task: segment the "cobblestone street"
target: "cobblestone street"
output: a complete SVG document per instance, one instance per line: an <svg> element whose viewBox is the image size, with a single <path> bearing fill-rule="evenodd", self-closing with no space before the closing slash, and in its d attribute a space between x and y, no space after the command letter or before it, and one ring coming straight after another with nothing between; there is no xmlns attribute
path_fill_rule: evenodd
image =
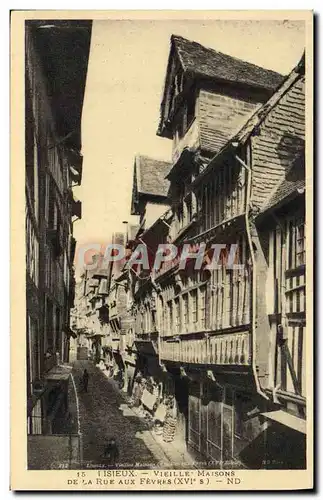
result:
<svg viewBox="0 0 323 500"><path fill-rule="evenodd" d="M111 381L107 379L103 373L90 362L78 361L74 363L73 373L78 393L81 431L83 436L83 468L96 468L102 464L101 458L106 440L112 437L116 439L119 451L118 466L124 468L132 467L153 468L157 466L164 468L173 468L177 457L169 457L147 428L144 422L127 406L123 397L116 389ZM90 374L88 392L82 392L81 378L85 367Z"/></svg>

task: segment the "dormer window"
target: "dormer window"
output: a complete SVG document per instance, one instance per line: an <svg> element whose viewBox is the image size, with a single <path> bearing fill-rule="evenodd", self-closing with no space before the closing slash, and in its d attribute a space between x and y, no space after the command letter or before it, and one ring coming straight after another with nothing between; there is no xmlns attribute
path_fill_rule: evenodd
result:
<svg viewBox="0 0 323 500"><path fill-rule="evenodd" d="M178 123L176 129L176 133L177 137L176 138L176 142L182 138L185 132L184 124L184 120L185 119L181 118Z"/></svg>
<svg viewBox="0 0 323 500"><path fill-rule="evenodd" d="M175 127L175 142L177 143L186 133L190 127L195 118L195 93L193 89L191 89L189 94L181 106L181 110L177 114L177 121Z"/></svg>
<svg viewBox="0 0 323 500"><path fill-rule="evenodd" d="M188 129L193 121L195 117L195 90L191 88L190 94L188 97L186 105L186 129Z"/></svg>
<svg viewBox="0 0 323 500"><path fill-rule="evenodd" d="M176 200L174 204L175 222L175 234L176 234L192 222L192 221L197 214L197 201L195 193L191 191L188 179L187 178L186 183L177 184L177 188L178 190L176 194Z"/></svg>
<svg viewBox="0 0 323 500"><path fill-rule="evenodd" d="M184 215L183 219L184 219L183 223L184 227L191 221L192 217L192 193L190 193L185 197L183 205L183 213Z"/></svg>
<svg viewBox="0 0 323 500"><path fill-rule="evenodd" d="M175 77L175 95L179 94L182 90L182 73L178 72Z"/></svg>

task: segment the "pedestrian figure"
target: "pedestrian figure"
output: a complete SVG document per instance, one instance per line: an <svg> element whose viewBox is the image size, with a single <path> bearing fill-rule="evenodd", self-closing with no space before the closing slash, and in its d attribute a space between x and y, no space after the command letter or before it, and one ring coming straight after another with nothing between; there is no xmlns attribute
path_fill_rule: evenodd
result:
<svg viewBox="0 0 323 500"><path fill-rule="evenodd" d="M88 388L89 375L87 369L85 369L83 373L82 380L83 388L86 393Z"/></svg>
<svg viewBox="0 0 323 500"><path fill-rule="evenodd" d="M114 466L119 457L119 452L117 444L115 439L113 438L112 438L108 440L103 453L103 457L107 465L112 466Z"/></svg>

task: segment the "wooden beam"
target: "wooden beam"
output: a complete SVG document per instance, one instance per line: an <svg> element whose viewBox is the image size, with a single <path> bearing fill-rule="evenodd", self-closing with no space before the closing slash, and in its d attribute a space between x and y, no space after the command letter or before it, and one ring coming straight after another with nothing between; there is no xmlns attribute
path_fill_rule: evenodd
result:
<svg viewBox="0 0 323 500"><path fill-rule="evenodd" d="M284 340L281 345L281 351L287 363L291 376L294 388L297 395L301 395L301 392L297 377L294 367L292 358L289 349L287 342L287 340Z"/></svg>

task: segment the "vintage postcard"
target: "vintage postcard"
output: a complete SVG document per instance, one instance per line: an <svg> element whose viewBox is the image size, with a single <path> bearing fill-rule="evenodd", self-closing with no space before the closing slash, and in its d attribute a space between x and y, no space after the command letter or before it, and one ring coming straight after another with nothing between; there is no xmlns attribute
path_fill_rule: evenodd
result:
<svg viewBox="0 0 323 500"><path fill-rule="evenodd" d="M16 490L292 490L313 488L313 87L313 12L307 11L44 11L12 11L11 22L11 233L12 237L11 336L11 489Z"/></svg>

